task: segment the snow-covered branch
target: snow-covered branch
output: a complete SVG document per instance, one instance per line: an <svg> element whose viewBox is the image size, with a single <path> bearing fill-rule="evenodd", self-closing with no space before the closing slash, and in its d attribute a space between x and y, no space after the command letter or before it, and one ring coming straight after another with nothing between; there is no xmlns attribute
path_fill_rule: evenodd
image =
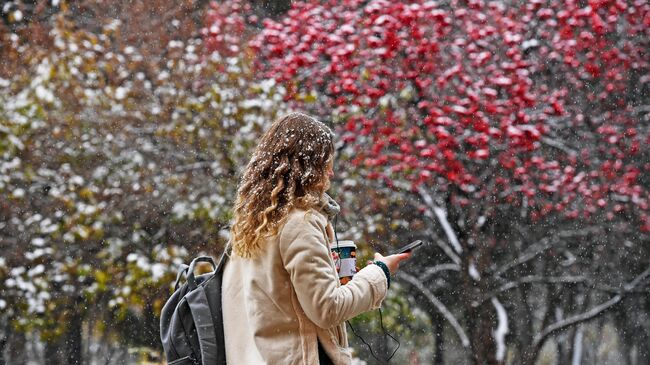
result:
<svg viewBox="0 0 650 365"><path fill-rule="evenodd" d="M398 272L397 277L407 282L420 291L424 296L443 316L452 326L460 338L463 347L468 348L470 344L469 339L460 324L454 316L446 307L431 291L426 288L422 282L413 276L400 271Z"/></svg>
<svg viewBox="0 0 650 365"><path fill-rule="evenodd" d="M621 291L620 287L609 285L605 285L596 283L593 278L581 275L575 276L568 275L564 276L549 276L529 275L506 283L482 297L482 299L473 303L474 308L478 306L494 296L498 294L518 287L523 284L534 283L561 284L570 284L583 283L596 290L610 293L619 294ZM642 288L637 288L637 284L626 290L626 292L635 293L639 293L644 292Z"/></svg>
<svg viewBox="0 0 650 365"><path fill-rule="evenodd" d="M557 140L546 137L541 137L541 141L545 144L558 149L570 155L574 156L578 155L576 151L568 147L563 143Z"/></svg>
<svg viewBox="0 0 650 365"><path fill-rule="evenodd" d="M433 208L435 214L443 228L452 246L458 254L462 253L462 248L456 235L452 228L447 219L447 215L446 210L437 206Z"/></svg>
<svg viewBox="0 0 650 365"><path fill-rule="evenodd" d="M585 276L547 276L531 275L524 277L518 279L518 280L509 282L503 285L497 289L497 293L509 290L518 286L525 283L543 282L544 283L575 283L584 282L588 280Z"/></svg>
<svg viewBox="0 0 650 365"><path fill-rule="evenodd" d="M539 243L532 245L532 249L529 250L521 255L513 261L503 266L495 272L496 276L499 276L510 269L527 262L534 258L539 254L545 251L551 247L556 241L551 239L547 237L542 239Z"/></svg>
<svg viewBox="0 0 650 365"><path fill-rule="evenodd" d="M576 324L587 321L597 316L604 311L618 303L622 298L622 294L618 294L607 301L599 305L592 308L588 311L565 319L548 326L534 337L533 346L536 347L540 346L547 337L554 333Z"/></svg>
<svg viewBox="0 0 650 365"><path fill-rule="evenodd" d="M461 265L461 259L446 242L438 238L434 233L432 229L427 229L427 233L435 244L442 249L445 254L457 265Z"/></svg>
<svg viewBox="0 0 650 365"><path fill-rule="evenodd" d="M579 326L576 332L574 337L572 361L572 365L580 365L581 363L582 352L583 342L583 331L582 326Z"/></svg>
<svg viewBox="0 0 650 365"><path fill-rule="evenodd" d="M593 235L601 234L603 231L603 226L590 226L579 229L563 230L556 233L559 238L566 238L583 237Z"/></svg>
<svg viewBox="0 0 650 365"><path fill-rule="evenodd" d="M506 311L503 306L496 297L492 297L491 301L497 313L498 325L493 334L495 339L496 345L496 361L503 361L505 357L506 350L505 335L509 332L508 327L508 319Z"/></svg>
<svg viewBox="0 0 650 365"><path fill-rule="evenodd" d="M459 254L463 251L458 239L449 222L447 219L447 215L446 210L438 206L434 201L430 194L421 187L418 190L418 191L428 208L432 210L442 227L446 235L457 254Z"/></svg>
<svg viewBox="0 0 650 365"><path fill-rule="evenodd" d="M448 263L446 264L442 264L427 268L421 276L420 275L421 280L425 281L427 280L432 276L442 271L460 271L460 265L453 263Z"/></svg>
<svg viewBox="0 0 650 365"><path fill-rule="evenodd" d="M559 239L565 239L577 237L582 237L602 233L602 227L592 226L576 230L566 230L560 231L550 237L544 237L538 242L530 246L528 250L513 261L504 265L495 272L496 276L499 276L505 272L519 265L526 263L562 241Z"/></svg>
<svg viewBox="0 0 650 365"><path fill-rule="evenodd" d="M426 228L426 233L430 238L430 240L443 250L443 251L455 264L459 265L461 264L461 260L458 254L442 239L441 240L432 227L429 224ZM426 210L424 214L427 218L434 219L434 213L432 213L431 208ZM409 195L405 197L414 204L418 204L421 202L420 200L410 199L415 195ZM430 195L426 195L431 199L432 199ZM417 195L421 197L420 193Z"/></svg>
<svg viewBox="0 0 650 365"><path fill-rule="evenodd" d="M547 276L532 275L523 277L516 280L510 281L502 285L487 295L481 300L476 302L475 307L482 303L498 294L515 288L523 284L532 283L580 283L589 281L588 277L582 276Z"/></svg>
<svg viewBox="0 0 650 365"><path fill-rule="evenodd" d="M620 302L624 295L633 290L638 284L642 282L650 276L650 266L646 270L629 283L623 286L623 290L619 293L605 302L594 307L585 312L559 321L548 326L535 336L533 340L533 348L538 348L542 345L546 338L555 333L563 330L571 326L593 319L608 309Z"/></svg>
<svg viewBox="0 0 650 365"><path fill-rule="evenodd" d="M632 281L624 286L624 290L625 292L629 292L631 291L638 285L650 276L650 267L648 267L645 271L638 276Z"/></svg>

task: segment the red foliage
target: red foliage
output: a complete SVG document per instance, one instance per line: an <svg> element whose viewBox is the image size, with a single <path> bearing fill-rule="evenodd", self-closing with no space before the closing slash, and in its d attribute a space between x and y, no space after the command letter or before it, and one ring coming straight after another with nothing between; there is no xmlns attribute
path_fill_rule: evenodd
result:
<svg viewBox="0 0 650 365"><path fill-rule="evenodd" d="M364 167L368 178L409 181L414 188L422 184L436 185L438 192L456 188L475 201L494 196L505 203L530 206L536 218L555 211L575 218L604 213L610 220L617 214L637 212L641 228L650 230L648 180L649 132L640 103L646 102L650 79L648 59L650 6L646 1L599 0L581 8L581 1L528 1L512 7L497 2L452 0L446 5L424 0L410 2L345 0L337 2L296 2L287 16L278 21L266 20L260 34L250 43L256 54L260 77L271 77L287 86L287 99L298 108L338 121L343 141L355 146L355 165ZM304 101L313 90L320 94L315 103Z"/></svg>

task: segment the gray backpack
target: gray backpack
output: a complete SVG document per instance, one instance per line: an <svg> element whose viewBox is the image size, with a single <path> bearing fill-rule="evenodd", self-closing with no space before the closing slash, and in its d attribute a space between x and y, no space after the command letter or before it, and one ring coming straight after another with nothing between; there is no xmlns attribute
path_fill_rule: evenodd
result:
<svg viewBox="0 0 650 365"><path fill-rule="evenodd" d="M222 310L222 287L223 270L229 255L223 253L217 266L211 256L201 256L196 258L188 265L181 265L175 284L174 292L162 309L160 321L160 335L168 365L221 365L226 363ZM211 273L195 276L194 271L196 265L201 262L211 263L214 269ZM186 282L179 287L182 276L186 276Z"/></svg>

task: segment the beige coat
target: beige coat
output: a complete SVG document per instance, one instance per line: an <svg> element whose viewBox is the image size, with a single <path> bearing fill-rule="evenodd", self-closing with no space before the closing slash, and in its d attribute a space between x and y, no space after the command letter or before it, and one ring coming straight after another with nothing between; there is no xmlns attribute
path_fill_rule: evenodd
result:
<svg viewBox="0 0 650 365"><path fill-rule="evenodd" d="M325 215L315 211L293 210L279 233L263 242L261 251L256 257L249 259L238 257L233 253L224 271L223 300L224 329L227 363L231 365L280 364L318 364L318 339L334 364L351 364L351 357L345 325L345 321L359 314L379 307L387 293L387 282L384 272L377 265L370 265L359 271L348 284L340 285L329 247L331 240L331 228Z"/></svg>

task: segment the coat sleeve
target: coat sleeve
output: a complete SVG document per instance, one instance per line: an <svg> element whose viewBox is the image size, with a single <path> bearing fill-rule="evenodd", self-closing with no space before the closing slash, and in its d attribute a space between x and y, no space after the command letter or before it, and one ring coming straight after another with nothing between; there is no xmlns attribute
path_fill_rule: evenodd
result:
<svg viewBox="0 0 650 365"><path fill-rule="evenodd" d="M314 212L301 212L290 215L280 234L280 251L284 267L288 272L299 302L307 317L318 326L322 328L328 328L338 325L359 314L380 307L387 293L387 280L383 271L375 265L369 265L357 273L350 282L345 285L340 286L338 277L335 270L330 263L331 255L325 238L327 222L325 218Z"/></svg>

